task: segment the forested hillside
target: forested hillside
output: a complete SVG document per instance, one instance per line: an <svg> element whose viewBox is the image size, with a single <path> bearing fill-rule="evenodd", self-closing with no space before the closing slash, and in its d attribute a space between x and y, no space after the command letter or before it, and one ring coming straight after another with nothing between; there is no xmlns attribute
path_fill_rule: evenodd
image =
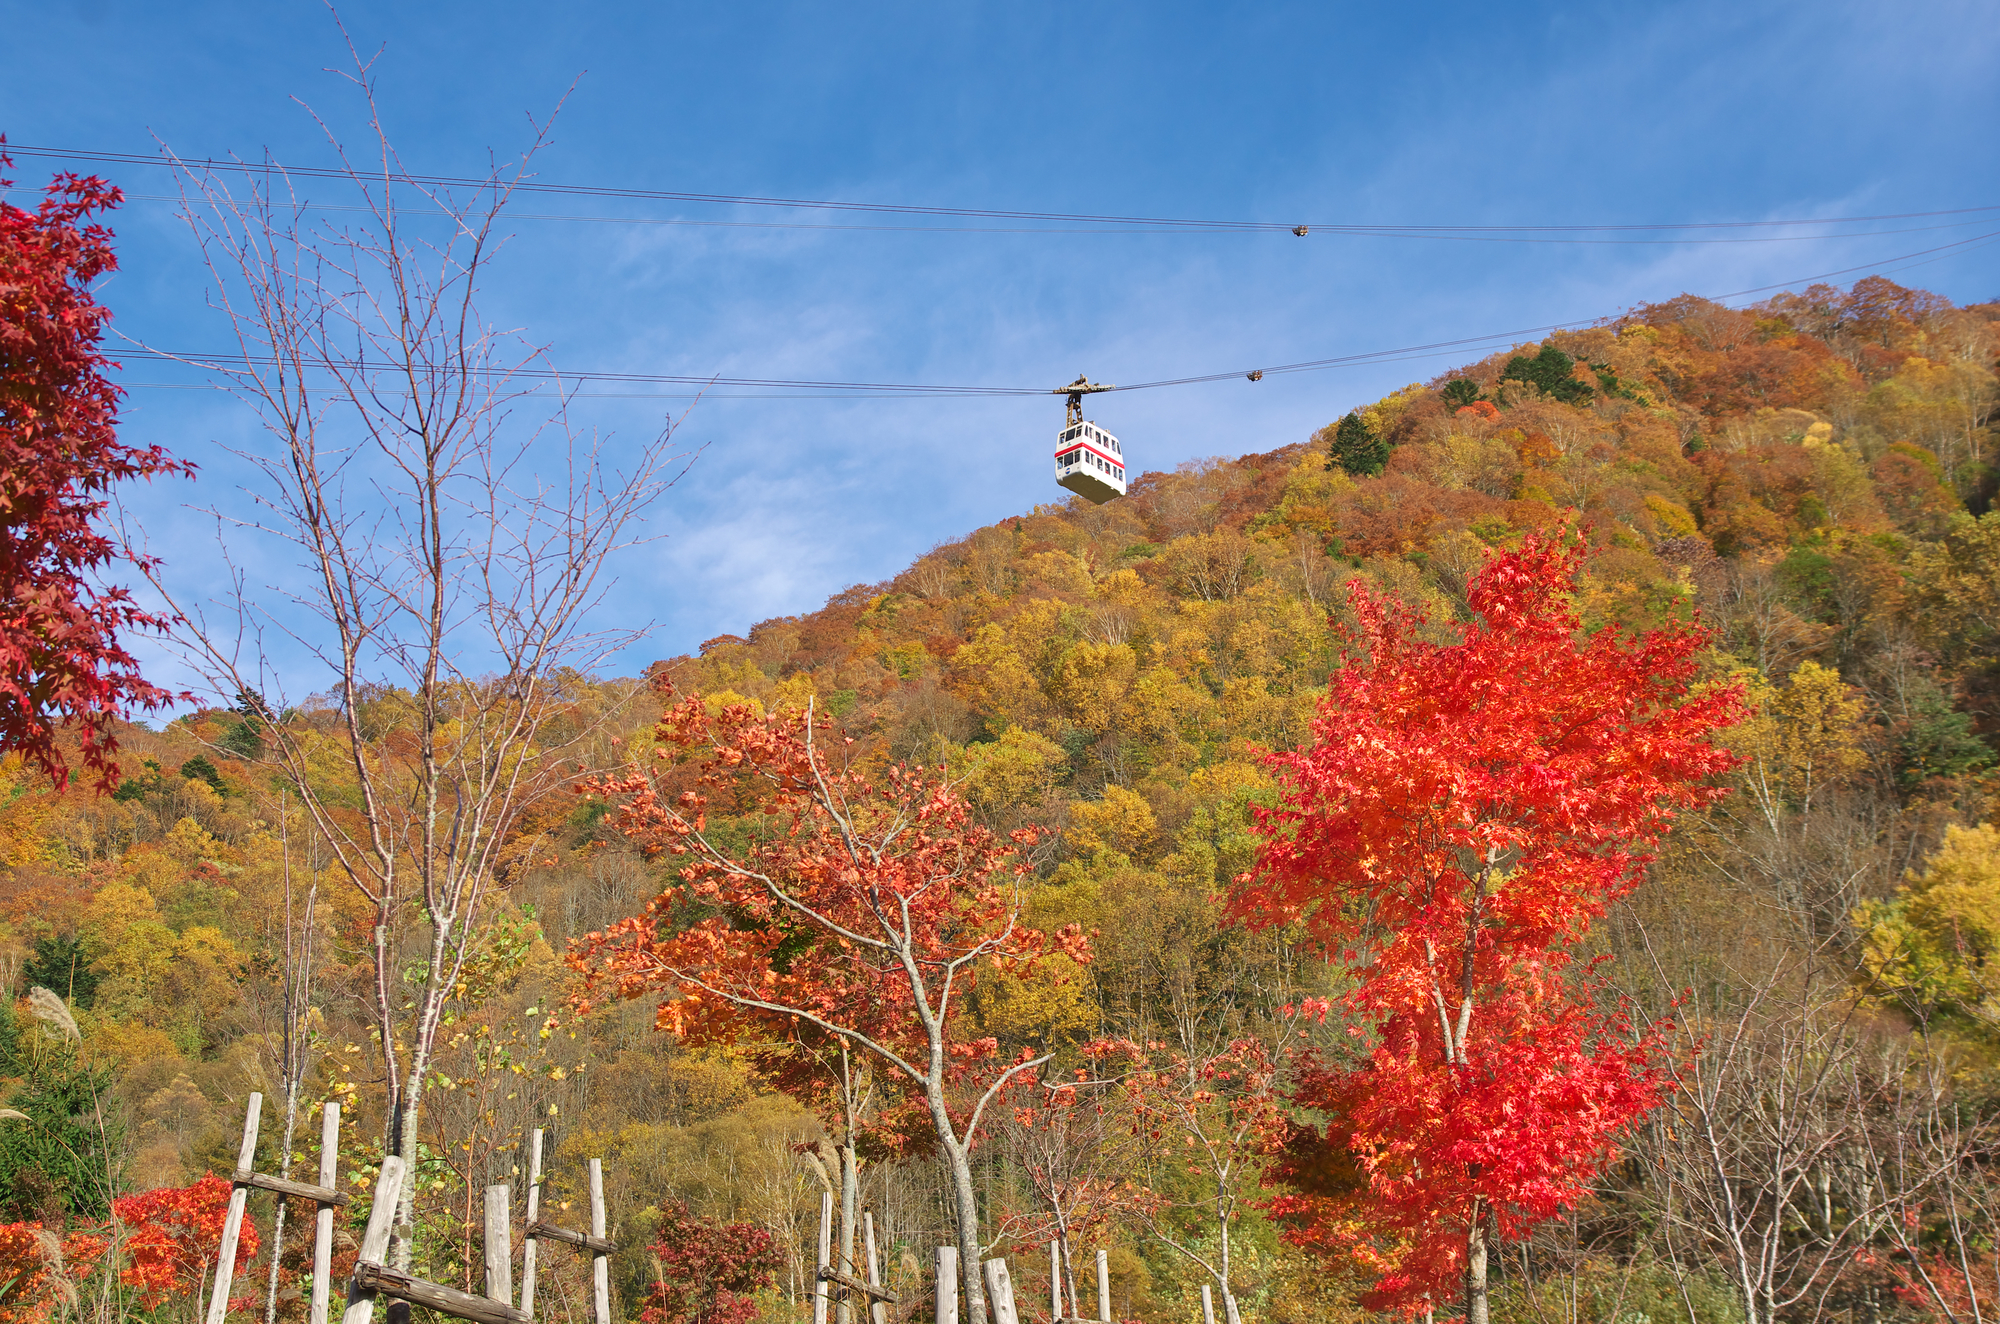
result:
<svg viewBox="0 0 2000 1324"><path fill-rule="evenodd" d="M749 1266L700 1305L657 1295L660 1321L800 1318L823 1188L840 1182L826 1102L761 1062L758 1042L684 1044L655 1027L649 1000L573 1009L583 976L564 956L653 899L680 866L628 839L601 775L653 759L664 695L837 716L862 766L941 766L987 829L1054 828L1028 848L1027 924L1089 935L1089 948L981 975L968 1013L998 1061L1049 1050L1065 1072L1106 1039L1143 1046L1147 1065L1054 1123L1029 1102L1000 1109L974 1150L988 1224L1045 1321L1048 1229L1109 1252L1120 1319L1197 1320L1205 1282L1259 1321L1360 1320L1367 1261L1269 1202L1340 1185L1314 1156L1330 1119L1301 1105L1228 1132L1266 1057L1281 1095L1294 1049L1337 1053L1345 1032L1290 1010L1346 989L1351 973L1285 927L1251 931L1224 919L1229 888L1255 864L1254 812L1279 796L1268 753L1300 746L1338 668L1354 582L1424 609L1439 639L1468 617L1468 585L1488 554L1572 521L1589 548L1574 602L1588 632L1700 622L1702 684L1743 683L1753 714L1721 737L1739 758L1724 798L1680 822L1645 882L1589 939L1642 1021L1668 1023L1677 1064L1666 1106L1631 1132L1592 1200L1496 1255L1496 1319L1946 1319L1942 1299L1995 1309L2000 1107L2000 771L1999 303L1965 307L1876 278L1732 309L1689 296L1504 352L1404 389L1276 450L1145 474L1111 504L1053 503L934 548L891 579L842 591L817 612L762 622L628 679L567 677L547 747L592 732L497 857L496 892L451 999L422 1119L418 1259L433 1279L473 1287L481 1188L518 1176L527 1128L550 1130L557 1203L576 1200L582 1159L602 1155L610 1178L621 1316L635 1318L665 1267L707 1237ZM0 929L13 996L0 1004L0 1070L29 1126L0 1123L0 1218L54 1226L103 1218L111 1198L230 1169L247 1091L296 1104L302 1168L319 1101L345 1101L357 1192L380 1163L384 1124L370 908L273 769L274 725L296 734L337 789L350 728L324 695L278 713L247 691L233 706L122 733L117 793L56 789L13 759L0 770ZM932 1247L948 1243L945 1180L886 1087L847 1135L905 1318L923 1317ZM366 694L359 728L393 743L408 696L386 684ZM587 1299L586 1262L555 1258L545 1288L558 1311ZM391 965L413 999L428 956L408 929ZM66 1001L77 1037L23 1000L37 985Z"/></svg>

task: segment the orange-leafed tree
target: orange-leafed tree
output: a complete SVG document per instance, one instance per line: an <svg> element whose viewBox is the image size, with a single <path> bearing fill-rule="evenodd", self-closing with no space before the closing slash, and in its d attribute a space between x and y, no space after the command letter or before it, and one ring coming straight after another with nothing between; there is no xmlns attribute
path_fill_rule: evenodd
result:
<svg viewBox="0 0 2000 1324"><path fill-rule="evenodd" d="M231 1187L228 1181L209 1175L184 1188L161 1188L111 1200L109 1224L87 1224L58 1233L35 1222L0 1224L0 1324L31 1324L79 1315L78 1290L88 1285L94 1294L80 1313L118 1312L119 1288L131 1294L130 1306L151 1315L173 1301L196 1303L219 1254ZM235 1271L240 1277L261 1246L254 1225L244 1222L236 1250ZM252 1297L231 1298L232 1309L250 1309Z"/></svg>
<svg viewBox="0 0 2000 1324"><path fill-rule="evenodd" d="M193 1298L204 1284L219 1254L231 1191L230 1182L208 1174L185 1188L161 1188L112 1201L113 1216L129 1231L123 1246L125 1264L120 1273L121 1282L139 1291L142 1305L151 1311L170 1298ZM246 1219L239 1233L234 1271L239 1277L258 1252L260 1242L253 1224ZM248 1309L254 1300L247 1295L231 1304Z"/></svg>
<svg viewBox="0 0 2000 1324"><path fill-rule="evenodd" d="M942 776L902 764L871 777L852 760L852 745L809 707L761 714L748 704L728 704L712 715L699 695L670 706L657 728L655 765L589 787L622 800L621 830L679 865L675 882L639 915L586 938L571 959L590 979L585 997L667 995L658 1010L658 1026L688 1041L769 1040L773 1025L794 1025L850 1046L920 1098L951 1185L962 1286L972 1324L984 1324L986 1308L980 1285L980 1216L970 1158L982 1121L1001 1091L1049 1060L1028 1052L1004 1063L993 1040L968 1037L961 1016L974 983L986 968L1024 972L1054 950L1087 962L1088 946L1075 928L1050 936L1021 924L1022 882L1035 830L1019 830L1004 841L982 827Z"/></svg>
<svg viewBox="0 0 2000 1324"><path fill-rule="evenodd" d="M70 725L78 738L80 762L106 791L117 782L115 725L133 710L165 708L176 697L144 679L120 636L134 630L165 629L170 619L143 610L125 589L96 582L98 574L129 553L102 526L110 487L123 479L193 472L159 447L134 447L118 438L115 423L120 390L109 379L99 343L109 313L90 291L95 280L117 267L109 231L91 218L118 204L119 191L98 178L59 175L33 212L0 200L0 750L17 750L62 786L71 772L61 733ZM0 190L9 187L8 158L0 151Z"/></svg>
<svg viewBox="0 0 2000 1324"><path fill-rule="evenodd" d="M1487 1321L1486 1263L1494 1236L1509 1240L1574 1203L1613 1154L1618 1133L1660 1102L1662 1045L1652 1031L1634 1027L1594 966L1572 961L1575 946L1611 902L1631 891L1676 814L1721 795L1712 782L1733 760L1708 737L1744 712L1738 686L1696 684L1703 631L1687 624L1634 636L1609 625L1586 635L1570 597L1584 552L1573 529L1559 529L1490 557L1469 586L1472 619L1450 643L1433 642L1421 616L1357 587L1351 601L1360 626L1304 749L1273 757L1287 784L1281 806L1262 813L1259 863L1235 886L1234 911L1256 925L1296 922L1353 970L1345 1008L1357 1049L1350 1060L1309 1062L1294 1097L1331 1118L1313 1145L1292 1142L1276 1172L1333 1170L1350 1157L1355 1182L1305 1183L1273 1203L1302 1244L1343 1241L1379 1274L1372 1305L1419 1313L1463 1292L1468 1320Z"/></svg>

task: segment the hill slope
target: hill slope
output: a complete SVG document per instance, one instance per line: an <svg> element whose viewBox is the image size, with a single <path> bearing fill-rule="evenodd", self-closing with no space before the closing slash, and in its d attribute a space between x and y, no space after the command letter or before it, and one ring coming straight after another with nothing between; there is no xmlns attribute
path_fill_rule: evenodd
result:
<svg viewBox="0 0 2000 1324"><path fill-rule="evenodd" d="M1251 862L1250 807L1274 794L1261 752L1298 743L1341 657L1328 622L1356 577L1428 607L1439 628L1465 612L1464 585L1486 549L1572 517L1591 545L1580 599L1589 622L1646 623L1696 612L1716 630L1710 668L1746 677L1763 711L1729 737L1746 759L1735 797L1682 829L1653 881L1604 931L1641 1003L1698 982L1746 1026L1774 970L1818 969L1822 998L1867 988L1871 1062L1924 1026L1971 1117L2000 1118L2000 1039L1977 915L2000 914L2000 836L1951 831L1992 816L1989 734L2000 728L2000 513L1994 513L2000 303L1966 308L1876 279L1733 310L1688 297L1510 351L1398 392L1280 450L1146 474L1113 504L1052 503L931 550L898 576L656 665L684 692L831 708L875 756L946 762L990 822L1062 827L1038 865L1034 920L1096 929L1096 961L1067 982L982 980L973 1014L1003 1043L1063 1046L1108 1030L1144 1038L1257 1033L1280 1000L1336 987L1342 972L1272 933L1248 934L1219 922L1218 892ZM122 737L133 766L116 798L64 793L0 761L0 947L18 978L64 989L80 1022L91 1090L108 1083L111 1123L75 1146L126 1186L173 1183L230 1162L243 1090L273 1086L293 902L321 876L312 1074L303 1098L347 1100L356 1165L379 1134L367 908L316 850L274 778L252 713L216 710ZM525 1127L549 1127L561 1172L601 1154L634 1230L619 1261L619 1292L636 1301L651 1270L644 1237L677 1198L703 1216L754 1221L777 1236L791 1276L767 1313L793 1316L810 1257L818 1198L797 1154L820 1134L809 1113L758 1088L733 1059L679 1050L632 1005L553 1034L535 1030L570 985L561 947L644 906L660 875L607 830L603 806L561 795L531 815L514 847L424 1122L439 1164L426 1234L440 1272L472 1271L470 1236L448 1206L503 1175ZM1728 1313L1730 1266L1693 1251L1670 1282L1650 1231L1699 1186L1696 1167L1669 1199L1639 1179L1606 1191L1600 1260L1545 1246L1548 1273L1602 1274L1631 1311ZM1351 1281L1321 1273L1247 1213L1241 1295L1261 1319L1352 1319ZM1118 1296L1132 1317L1192 1317L1198 1277L1154 1239L1110 1230ZM867 1172L891 1239L929 1246L942 1219L927 1165L881 1162ZM0 1001L0 1069L15 1105L57 1111L44 1040ZM58 1219L85 1206L0 1146L0 1217ZM626 748L643 747L652 698L631 681L574 683L577 707L615 711ZM1025 1199L1022 1161L1001 1139L986 1159L997 1208ZM1781 1050L1811 1018L1803 984L1766 1016ZM1834 1304L1882 1301L1886 1270L1848 1266ZM1636 1172L1669 1172L1672 1130L1635 1137ZM1754 1081L1726 1132L1749 1147L1764 1130ZM287 715L339 747L339 723L311 704ZM1932 962L1922 981L1903 977L1897 952ZM1946 838L1950 869L1922 870ZM1960 889L1952 911L1924 879Z"/></svg>

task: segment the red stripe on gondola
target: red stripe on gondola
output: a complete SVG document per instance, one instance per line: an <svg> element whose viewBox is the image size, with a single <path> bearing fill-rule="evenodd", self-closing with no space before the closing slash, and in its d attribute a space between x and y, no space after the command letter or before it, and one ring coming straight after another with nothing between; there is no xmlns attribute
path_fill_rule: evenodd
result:
<svg viewBox="0 0 2000 1324"><path fill-rule="evenodd" d="M1108 463L1122 467L1122 460L1116 458L1109 453L1098 449L1086 443L1079 442L1066 447L1055 453L1055 458L1060 459L1074 450L1087 450L1097 455Z"/></svg>

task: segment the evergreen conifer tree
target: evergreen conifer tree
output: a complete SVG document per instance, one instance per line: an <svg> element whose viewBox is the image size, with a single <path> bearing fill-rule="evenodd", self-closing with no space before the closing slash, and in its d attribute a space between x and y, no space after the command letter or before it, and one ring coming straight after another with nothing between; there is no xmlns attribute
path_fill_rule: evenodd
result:
<svg viewBox="0 0 2000 1324"><path fill-rule="evenodd" d="M1339 468L1354 476L1372 476L1384 470L1390 447L1356 413L1350 412L1342 417L1336 426L1329 450L1328 469Z"/></svg>

